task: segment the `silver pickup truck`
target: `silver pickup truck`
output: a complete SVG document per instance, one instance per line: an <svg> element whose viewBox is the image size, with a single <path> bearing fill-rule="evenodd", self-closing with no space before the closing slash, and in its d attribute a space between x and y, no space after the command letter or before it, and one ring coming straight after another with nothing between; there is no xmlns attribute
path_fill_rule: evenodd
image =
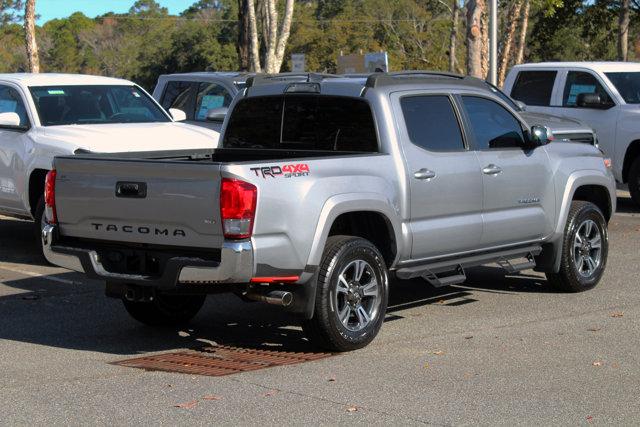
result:
<svg viewBox="0 0 640 427"><path fill-rule="evenodd" d="M314 343L332 350L344 351L364 347L377 335L385 316L391 274L400 279L422 278L435 287L464 283L466 268L493 263L512 273L533 268L545 272L550 283L560 290L576 292L595 287L605 270L608 247L607 224L616 208L615 185L608 163L596 146L576 143L549 144L547 129L527 122L503 99L456 76L422 76L379 74L360 80L313 75L304 78L254 77L233 101L223 127L219 150L57 157L46 182L47 223L42 234L48 261L107 281L107 295L122 299L128 312L138 321L153 325L188 321L199 311L207 294L232 291L245 299L277 304L301 316L305 331Z"/></svg>

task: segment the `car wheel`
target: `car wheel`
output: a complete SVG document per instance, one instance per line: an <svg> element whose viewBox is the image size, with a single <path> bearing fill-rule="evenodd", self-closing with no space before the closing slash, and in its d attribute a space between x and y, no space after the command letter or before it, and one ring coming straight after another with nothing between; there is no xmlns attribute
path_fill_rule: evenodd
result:
<svg viewBox="0 0 640 427"><path fill-rule="evenodd" d="M384 320L388 299L388 271L381 253L372 243L364 239L350 236L330 236L327 242L323 255L318 276L314 316L302 325L307 336L314 344L332 351L349 351L364 347L372 341L378 333Z"/></svg>
<svg viewBox="0 0 640 427"><path fill-rule="evenodd" d="M592 203L583 201L573 201L571 206L564 232L560 269L558 273L550 272L546 274L550 284L559 290L569 292L578 292L590 289L596 286L600 280L606 267L608 252L608 240L607 223L600 209Z"/></svg>
<svg viewBox="0 0 640 427"><path fill-rule="evenodd" d="M184 324L190 320L199 312L205 301L207 295L168 295L156 294L151 301L146 302L136 301L122 300L127 311L134 319L144 324L151 326L170 326Z"/></svg>
<svg viewBox="0 0 640 427"><path fill-rule="evenodd" d="M633 162L629 172L628 181L628 186L631 197L633 201L636 205L640 206L640 157L638 157Z"/></svg>
<svg viewBox="0 0 640 427"><path fill-rule="evenodd" d="M43 247L44 249L42 238L42 231L46 223L46 218L44 213L45 209L44 196L41 196L36 206L34 214L34 232L36 243L40 249L40 253L43 259L46 261L44 254Z"/></svg>

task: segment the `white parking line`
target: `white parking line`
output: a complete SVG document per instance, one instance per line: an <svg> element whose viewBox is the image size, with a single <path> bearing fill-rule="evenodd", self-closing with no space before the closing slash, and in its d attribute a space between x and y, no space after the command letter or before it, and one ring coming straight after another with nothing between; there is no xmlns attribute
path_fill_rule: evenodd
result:
<svg viewBox="0 0 640 427"><path fill-rule="evenodd" d="M9 267L5 265L1 265L0 269L20 274L35 278L39 278L55 282L72 285L79 285L83 283L75 281L59 278L54 276L28 271L18 268L13 267Z"/></svg>

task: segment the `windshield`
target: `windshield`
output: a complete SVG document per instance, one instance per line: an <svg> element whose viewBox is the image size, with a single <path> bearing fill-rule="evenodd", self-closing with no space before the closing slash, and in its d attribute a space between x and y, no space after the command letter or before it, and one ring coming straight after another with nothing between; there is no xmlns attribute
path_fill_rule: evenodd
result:
<svg viewBox="0 0 640 427"><path fill-rule="evenodd" d="M164 112L140 89L136 86L116 86L96 85L94 86L59 86L31 87L30 89L42 126L97 124L130 123L168 122L171 121Z"/></svg>
<svg viewBox="0 0 640 427"><path fill-rule="evenodd" d="M610 81L611 81L627 104L640 104L640 72L611 72L605 74Z"/></svg>

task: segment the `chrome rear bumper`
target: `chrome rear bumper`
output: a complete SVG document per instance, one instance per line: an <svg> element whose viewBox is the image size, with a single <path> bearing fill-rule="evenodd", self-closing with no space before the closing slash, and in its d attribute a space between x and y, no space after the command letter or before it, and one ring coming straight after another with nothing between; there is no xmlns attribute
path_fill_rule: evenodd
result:
<svg viewBox="0 0 640 427"><path fill-rule="evenodd" d="M46 224L42 231L43 252L46 258L50 263L72 270L84 273L90 277L110 281L131 283L166 288L174 287L181 284L249 283L254 271L253 260L253 248L250 241L230 242L224 242L221 252L220 262L216 262L211 265L203 265L203 261L197 258L181 257L171 258L166 264L161 277L116 273L106 270L100 260L99 254L93 250L56 245L57 226Z"/></svg>

